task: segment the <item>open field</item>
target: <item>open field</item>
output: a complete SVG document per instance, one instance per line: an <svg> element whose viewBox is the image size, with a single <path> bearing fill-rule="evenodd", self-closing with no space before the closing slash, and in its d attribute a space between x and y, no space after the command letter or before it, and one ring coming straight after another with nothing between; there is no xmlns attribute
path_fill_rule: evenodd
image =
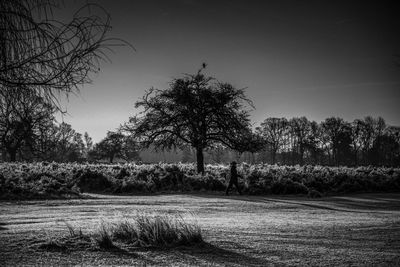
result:
<svg viewBox="0 0 400 267"><path fill-rule="evenodd" d="M215 194L167 194L147 196L124 196L92 195L93 199L58 200L11 202L0 202L0 266L31 265L204 265L222 266L291 265L386 265L391 266L400 264L400 194L362 194L310 199L304 197L232 196L226 197ZM206 244L193 247L181 247L173 249L141 249L125 246L113 251L103 251L77 248L66 251L44 251L37 246L51 236L65 235L68 231L63 220L85 232L96 228L101 221L112 222L131 217L138 212L167 213L194 213L197 221L201 227Z"/></svg>

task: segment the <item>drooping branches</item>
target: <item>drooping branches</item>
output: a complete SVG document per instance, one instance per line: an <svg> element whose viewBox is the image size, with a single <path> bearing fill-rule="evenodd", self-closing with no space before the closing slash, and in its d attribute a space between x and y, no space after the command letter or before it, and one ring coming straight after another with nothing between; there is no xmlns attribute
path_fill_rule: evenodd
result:
<svg viewBox="0 0 400 267"><path fill-rule="evenodd" d="M57 1L45 0L2 0L0 4L0 90L6 87L24 87L35 91L40 95L55 103L59 93L68 93L78 90L80 85L91 82L90 74L99 71L100 62L107 59L106 52L116 45L123 45L128 44L122 40L108 37L110 29L110 15L98 5L88 4L77 11L70 22L64 22L54 19L53 12L59 5Z"/></svg>

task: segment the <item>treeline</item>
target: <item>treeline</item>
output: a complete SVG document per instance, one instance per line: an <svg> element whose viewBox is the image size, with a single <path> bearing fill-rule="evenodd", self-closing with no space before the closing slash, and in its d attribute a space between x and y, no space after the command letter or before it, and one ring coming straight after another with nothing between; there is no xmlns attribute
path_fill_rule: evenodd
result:
<svg viewBox="0 0 400 267"><path fill-rule="evenodd" d="M261 143L261 147L252 153L247 152L237 156L237 160L255 163L265 162L263 163L291 165L306 165L355 166L367 165L382 166L400 166L400 127L388 126L383 118L367 116L363 119L357 119L352 122L348 122L339 117L330 117L319 123L309 120L305 117L297 117L289 120L285 118L266 118L255 131ZM232 159L232 151L222 148L217 148L209 151L211 162L224 162Z"/></svg>
<svg viewBox="0 0 400 267"><path fill-rule="evenodd" d="M400 127L388 126L383 118L366 117L349 122L337 117L328 118L320 123L309 120L305 117L298 117L290 119L282 118L267 118L252 133L257 141L251 152L240 153L221 145L213 147L205 151L205 163L226 163L234 160L252 163L263 163L289 165L310 165L351 166L371 165L378 166L400 166ZM183 148L168 152L163 152L141 149L134 138L119 131L109 132L105 138L95 145L87 132L83 134L76 132L68 123L56 123L54 116L56 110L38 95L22 90L2 90L0 100L0 150L2 161L45 161L68 162L93 162L138 161L142 159L145 162L173 161L192 162L196 161L195 151L190 147Z"/></svg>
<svg viewBox="0 0 400 267"><path fill-rule="evenodd" d="M237 131L241 140L233 138L233 148L225 145L226 140L220 138L223 142L214 142L204 139L198 139L204 144L210 142L208 147L204 146L204 163L226 163L233 160L260 163L297 165L359 166L363 165L384 166L400 166L400 127L388 126L383 118L366 117L349 122L337 117L330 117L319 123L311 121L304 117L288 119L284 118L266 118L255 130ZM122 129L108 133L104 139L95 145L87 133L82 134L75 131L69 124L56 122L54 115L57 111L54 105L34 91L21 88L4 88L0 89L0 151L2 161L31 161L82 162L94 162L99 161L112 163L117 160L130 161L140 161L140 152L143 156L143 162L150 162L169 161L173 154L174 161L191 162L198 161L198 153L192 143L182 144L171 137L164 140L158 139L152 143L164 141L170 146L177 148L173 153L167 156L159 151L155 152L148 148L142 146L133 133ZM231 137L224 132L227 127L221 127L212 131L224 133L227 139Z"/></svg>
<svg viewBox="0 0 400 267"><path fill-rule="evenodd" d="M54 114L58 111L55 107L45 99L36 93L30 90L25 90L18 88L3 88L0 91L0 151L2 161L29 161L82 162L103 160L111 162L117 157L127 160L135 160L138 156L136 149L135 142L128 136L115 132L109 132L106 137L97 144L93 144L91 137L86 132L83 134L77 132L67 123L57 123Z"/></svg>
<svg viewBox="0 0 400 267"><path fill-rule="evenodd" d="M388 126L383 118L366 117L349 122L337 117L328 118L320 123L308 120L305 116L290 119L282 118L266 118L253 133L257 141L251 152L240 153L221 145L213 147L205 151L205 163L226 163L234 160L252 163L263 163L289 165L310 165L351 166L371 165L378 166L400 166L400 127ZM0 148L2 161L31 161L82 162L93 162L138 161L142 159L145 162L173 161L192 162L196 161L195 151L190 147L164 152L141 149L134 138L119 131L115 132L108 132L107 136L95 145L87 132L83 134L76 132L68 123L56 123L54 116L56 110L38 95L22 90L1 90L0 121Z"/></svg>

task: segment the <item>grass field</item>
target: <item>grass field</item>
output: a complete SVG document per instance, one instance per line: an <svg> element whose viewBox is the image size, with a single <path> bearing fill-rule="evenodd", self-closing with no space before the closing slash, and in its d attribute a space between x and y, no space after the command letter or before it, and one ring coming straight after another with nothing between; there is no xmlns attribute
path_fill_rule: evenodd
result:
<svg viewBox="0 0 400 267"><path fill-rule="evenodd" d="M88 199L6 202L0 202L0 266L33 265L159 265L185 266L190 265L235 266L297 265L375 265L400 266L400 194L361 194L311 199L295 196L232 196L226 197L219 194L165 194L148 196L123 196L93 195ZM40 245L52 238L68 234L65 222L87 233L103 222L116 222L133 216L138 212L149 212L159 214L174 213L188 215L188 220L195 219L201 228L205 243L191 247L183 247L164 249L151 249L123 246L110 250L96 250L79 247L52 251L41 249Z"/></svg>

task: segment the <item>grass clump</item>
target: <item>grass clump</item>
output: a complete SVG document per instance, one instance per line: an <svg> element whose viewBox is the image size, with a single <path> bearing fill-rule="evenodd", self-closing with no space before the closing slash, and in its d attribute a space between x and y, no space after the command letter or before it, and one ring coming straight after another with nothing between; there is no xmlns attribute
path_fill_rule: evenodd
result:
<svg viewBox="0 0 400 267"><path fill-rule="evenodd" d="M110 235L109 230L105 224L101 223L100 227L93 232L85 233L82 232L81 228L77 229L67 222L64 222L68 231L68 234L60 236L53 236L46 232L47 240L39 245L38 248L43 250L52 251L62 251L85 250L96 250L100 249L105 250L112 250L116 248L114 244Z"/></svg>
<svg viewBox="0 0 400 267"><path fill-rule="evenodd" d="M109 233L109 231L104 223L103 222L97 232L93 235L93 239L98 246L99 248L103 249L108 250L116 248Z"/></svg>
<svg viewBox="0 0 400 267"><path fill-rule="evenodd" d="M42 243L39 243L38 248L42 250L51 251L55 251L53 252L60 251L64 251L67 249L64 243L50 235L48 234L50 233L46 232L46 241Z"/></svg>
<svg viewBox="0 0 400 267"><path fill-rule="evenodd" d="M64 222L64 223L66 226L69 232L71 238L72 237L82 237L83 235L82 229L80 227L79 231L76 231L74 227L69 223L65 221Z"/></svg>
<svg viewBox="0 0 400 267"><path fill-rule="evenodd" d="M185 220L182 216L176 215L160 215L138 214L132 219L119 222L113 224L102 222L97 229L88 233L83 233L81 229L77 230L70 223L64 222L67 228L68 234L62 236L56 237L47 234L47 241L39 245L39 249L50 251L64 251L88 249L114 250L119 248L115 245L121 242L136 247L142 247L149 248L153 247L162 248L169 248L179 246L189 246L203 243L201 229L197 223L192 223Z"/></svg>
<svg viewBox="0 0 400 267"><path fill-rule="evenodd" d="M142 214L138 214L133 220L128 221L128 220L114 224L111 230L113 238L133 245L139 247L169 247L191 245L202 243L203 241L201 230L199 226L195 223L188 223L182 216L162 215L156 215L154 216Z"/></svg>

